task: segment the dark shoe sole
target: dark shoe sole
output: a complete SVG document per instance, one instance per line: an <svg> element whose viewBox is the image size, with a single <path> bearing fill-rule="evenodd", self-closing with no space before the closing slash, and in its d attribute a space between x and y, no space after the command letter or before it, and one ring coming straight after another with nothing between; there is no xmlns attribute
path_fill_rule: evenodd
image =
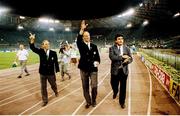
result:
<svg viewBox="0 0 180 116"><path fill-rule="evenodd" d="M55 93L55 96L58 97L60 95L57 93Z"/></svg>
<svg viewBox="0 0 180 116"><path fill-rule="evenodd" d="M47 105L49 103L43 103L42 106L43 107Z"/></svg>
<svg viewBox="0 0 180 116"><path fill-rule="evenodd" d="M125 108L125 104L121 104L121 108L124 109Z"/></svg>
<svg viewBox="0 0 180 116"><path fill-rule="evenodd" d="M27 74L24 76L29 76L31 74Z"/></svg>
<svg viewBox="0 0 180 116"><path fill-rule="evenodd" d="M18 76L17 78L22 78L22 76Z"/></svg>
<svg viewBox="0 0 180 116"><path fill-rule="evenodd" d="M87 110L90 106L90 104L86 104L85 107Z"/></svg>
<svg viewBox="0 0 180 116"><path fill-rule="evenodd" d="M113 99L116 99L117 95L113 94Z"/></svg>

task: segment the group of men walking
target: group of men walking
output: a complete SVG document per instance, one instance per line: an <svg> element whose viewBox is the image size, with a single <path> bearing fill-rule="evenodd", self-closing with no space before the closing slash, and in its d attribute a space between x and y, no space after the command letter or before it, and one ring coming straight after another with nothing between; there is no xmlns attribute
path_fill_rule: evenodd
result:
<svg viewBox="0 0 180 116"><path fill-rule="evenodd" d="M80 30L78 34L76 43L80 54L80 57L78 67L80 70L80 74L82 82L83 94L86 101L86 103L85 108L89 108L91 106L95 107L97 103L96 99L97 97L98 91L98 67L101 62L100 55L97 47L98 46L90 42L91 39L90 34L87 29L88 24L83 20L80 26ZM109 48L109 57L111 61L111 79L110 81L113 92L113 99L115 99L119 90L119 103L121 107L121 108L125 108L126 88L126 83L128 75L128 64L132 62L132 58L130 50L125 44L124 46L124 40L123 35L119 34L117 34L114 39L114 45ZM58 61L58 57L56 52L50 49L49 41L47 40L43 40L41 48L39 48L35 47L34 42L35 44L35 34L30 33L29 40L30 49L34 52L39 55L40 61L39 69L41 86L41 91L43 103L42 106L46 106L48 102L47 81L49 82L56 96L60 95L58 93L56 81L56 73L60 71ZM66 51L64 50L63 49L62 53L67 55ZM70 80L71 76L67 73L69 77ZM63 73L62 76L64 75ZM120 88L119 86L120 83Z"/></svg>

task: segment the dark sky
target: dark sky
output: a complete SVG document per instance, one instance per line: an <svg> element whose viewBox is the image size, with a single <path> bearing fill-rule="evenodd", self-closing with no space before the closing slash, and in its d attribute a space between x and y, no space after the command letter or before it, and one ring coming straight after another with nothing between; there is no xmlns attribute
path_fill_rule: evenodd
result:
<svg viewBox="0 0 180 116"><path fill-rule="evenodd" d="M13 9L13 13L16 14L25 16L38 17L44 15L48 15L58 19L78 20L85 19L89 19L100 18L105 17L112 16L119 13L125 9L126 9L131 6L134 6L142 2L142 0L0 0L0 3L12 8Z"/></svg>

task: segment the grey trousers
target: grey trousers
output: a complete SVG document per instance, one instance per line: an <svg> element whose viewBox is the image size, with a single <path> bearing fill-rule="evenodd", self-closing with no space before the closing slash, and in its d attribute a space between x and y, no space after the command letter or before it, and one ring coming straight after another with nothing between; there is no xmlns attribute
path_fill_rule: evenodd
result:
<svg viewBox="0 0 180 116"><path fill-rule="evenodd" d="M92 104L90 103L96 102L97 90L98 79L97 78L98 75L97 72L86 72L82 70L80 70L80 73L82 82L83 94L87 104ZM90 97L89 88L89 83L91 87L91 95Z"/></svg>
<svg viewBox="0 0 180 116"><path fill-rule="evenodd" d="M47 85L47 79L49 83L50 83L51 87L54 92L54 93L58 93L57 88L56 79L55 75L44 75L40 74L40 78L41 88L42 99L44 103L47 102L48 102L48 98Z"/></svg>
<svg viewBox="0 0 180 116"><path fill-rule="evenodd" d="M21 60L19 61L21 66L21 70L20 77L22 75L24 71L28 74L27 67L26 66L27 60Z"/></svg>

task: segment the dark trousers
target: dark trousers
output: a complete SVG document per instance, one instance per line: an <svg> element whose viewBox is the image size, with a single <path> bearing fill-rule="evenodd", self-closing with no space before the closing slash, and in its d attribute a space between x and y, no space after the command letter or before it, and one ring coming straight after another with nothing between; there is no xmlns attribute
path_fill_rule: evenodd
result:
<svg viewBox="0 0 180 116"><path fill-rule="evenodd" d="M120 90L119 95L119 102L120 104L124 104L125 103L126 93L126 84L127 76L129 76L124 74L122 69L120 69L118 73L118 75L111 75L111 86L113 90L113 93L116 94L118 93L118 90ZM118 89L119 85L120 83L120 89Z"/></svg>
<svg viewBox="0 0 180 116"><path fill-rule="evenodd" d="M47 79L49 83L50 83L51 87L54 92L54 93L58 93L57 88L56 79L55 75L42 75L40 74L41 89L42 99L44 103L47 102L48 102L48 98L47 85Z"/></svg>
<svg viewBox="0 0 180 116"><path fill-rule="evenodd" d="M81 81L82 79L83 94L86 101L86 103L90 104L94 102L96 102L97 90L97 86L98 82L97 77L97 72L88 72L81 70L80 69ZM90 97L89 88L89 82L90 80L91 90L91 95Z"/></svg>

